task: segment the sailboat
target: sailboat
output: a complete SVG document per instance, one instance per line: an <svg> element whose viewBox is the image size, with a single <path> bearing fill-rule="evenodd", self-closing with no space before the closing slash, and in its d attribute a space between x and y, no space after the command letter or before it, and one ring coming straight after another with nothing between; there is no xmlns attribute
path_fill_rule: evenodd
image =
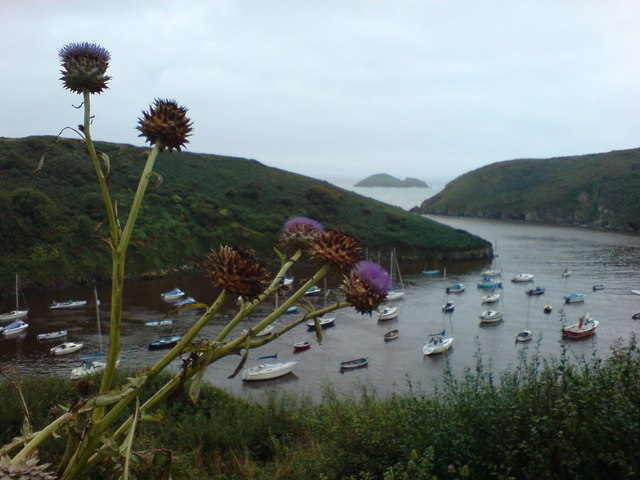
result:
<svg viewBox="0 0 640 480"><path fill-rule="evenodd" d="M453 333L453 328L451 316L449 314L450 322L451 335L447 336L446 333L446 323L447 313L451 313L453 310L453 305L449 311L445 308L452 302L446 302L442 309L443 311L443 331L428 335L422 348L423 354L426 356L430 356L446 352L450 349L454 340ZM446 267L444 270L445 284L446 286ZM445 289L445 301L448 294L447 289Z"/></svg>
<svg viewBox="0 0 640 480"><path fill-rule="evenodd" d="M392 284L392 289L387 293L386 301L399 299L405 295L404 286L402 281L402 277L400 273L399 267L395 253L395 247L391 252L390 268L390 272ZM401 290L398 290L394 288L395 283L394 282L396 273L400 284Z"/></svg>
<svg viewBox="0 0 640 480"><path fill-rule="evenodd" d="M529 341L533 339L533 334L531 330L529 330L529 323L530 301L531 297L529 295L528 299L527 306L526 329L519 332L516 335L515 341L524 343Z"/></svg>
<svg viewBox="0 0 640 480"><path fill-rule="evenodd" d="M449 295L450 291L449 288L445 288L445 303L443 304L442 311L446 313L451 312L453 312L455 305L452 301L449 300ZM446 286L446 268L445 266L443 275L445 284Z"/></svg>
<svg viewBox="0 0 640 480"><path fill-rule="evenodd" d="M22 310L19 309L19 283L18 276L16 273L15 280L15 291L16 309L4 314L0 314L0 321L13 320L21 318L26 317L28 313L28 309Z"/></svg>

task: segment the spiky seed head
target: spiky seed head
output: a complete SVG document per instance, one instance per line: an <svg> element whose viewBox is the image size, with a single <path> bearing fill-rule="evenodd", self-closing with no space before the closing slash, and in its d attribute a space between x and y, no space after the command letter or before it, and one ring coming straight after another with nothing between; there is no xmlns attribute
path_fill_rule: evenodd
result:
<svg viewBox="0 0 640 480"><path fill-rule="evenodd" d="M207 277L211 279L213 285L224 288L228 293L241 296L244 300L250 300L257 297L268 287L270 279L270 273L262 264L251 249L236 249L226 246L221 246L217 252L213 251L207 256L205 267Z"/></svg>
<svg viewBox="0 0 640 480"><path fill-rule="evenodd" d="M285 223L282 231L281 240L282 248L286 253L291 254L300 249L304 251L308 250L319 235L325 231L323 225L318 221L305 217L296 217L289 220Z"/></svg>
<svg viewBox="0 0 640 480"><path fill-rule="evenodd" d="M66 45L59 50L59 55L62 66L62 75L61 79L65 88L75 93L81 94L86 91L92 94L99 94L108 88L107 83L111 78L106 73L110 59L110 55L108 51L95 43L82 42L80 43L70 43Z"/></svg>
<svg viewBox="0 0 640 480"><path fill-rule="evenodd" d="M391 287L391 280L390 276L386 270L375 262L369 261L360 261L354 267L349 274L345 278L342 287L347 299L359 313L370 313L376 309L386 297Z"/></svg>
<svg viewBox="0 0 640 480"><path fill-rule="evenodd" d="M350 235L339 231L330 230L319 234L311 247L311 255L314 260L323 263L327 263L337 268L342 272L349 272L360 259L361 250L356 239Z"/></svg>
<svg viewBox="0 0 640 480"><path fill-rule="evenodd" d="M193 123L187 115L188 109L178 105L176 101L164 99L155 99L148 112L142 111L142 117L138 119L138 124L137 129L141 132L139 137L145 137L147 142L151 145L157 145L161 151L167 148L171 153L174 148L178 151L188 142L187 138L191 135Z"/></svg>
<svg viewBox="0 0 640 480"><path fill-rule="evenodd" d="M11 465L11 459L5 456L0 459L0 480L55 480L57 477L51 472L46 471L50 464L44 464L38 465L38 458L33 457L20 463L18 466Z"/></svg>

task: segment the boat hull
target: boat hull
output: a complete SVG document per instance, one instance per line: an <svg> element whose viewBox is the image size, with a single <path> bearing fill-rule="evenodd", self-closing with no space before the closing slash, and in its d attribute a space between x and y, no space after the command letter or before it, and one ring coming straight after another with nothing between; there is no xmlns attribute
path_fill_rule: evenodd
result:
<svg viewBox="0 0 640 480"><path fill-rule="evenodd" d="M306 342L299 342L294 344L293 347L295 352L299 352L307 350L311 348L311 346L310 342L304 341Z"/></svg>
<svg viewBox="0 0 640 480"><path fill-rule="evenodd" d="M155 350L162 349L171 348L176 345L179 341L181 337L171 337L167 338L154 341L148 343L148 350Z"/></svg>
<svg viewBox="0 0 640 480"><path fill-rule="evenodd" d="M87 305L87 301L86 300L78 301L70 301L72 300L65 302L54 302L50 305L50 309L54 310L57 309L69 309L82 307Z"/></svg>
<svg viewBox="0 0 640 480"><path fill-rule="evenodd" d="M14 320L26 317L28 314L28 310L15 310L5 314L0 314L0 321Z"/></svg>
<svg viewBox="0 0 640 480"><path fill-rule="evenodd" d="M434 337L424 344L422 348L423 354L426 356L431 356L441 354L447 352L451 347L453 343L453 337Z"/></svg>
<svg viewBox="0 0 640 480"><path fill-rule="evenodd" d="M365 357L361 358L348 361L340 362L340 371L350 370L367 367L368 365L368 358Z"/></svg>
<svg viewBox="0 0 640 480"><path fill-rule="evenodd" d="M66 342L62 344L52 348L50 350L54 355L59 356L73 353L79 351L85 345L82 343Z"/></svg>
<svg viewBox="0 0 640 480"><path fill-rule="evenodd" d="M43 334L38 334L37 337L38 340L50 340L60 338L67 336L67 330L61 330L61 331L45 333Z"/></svg>
<svg viewBox="0 0 640 480"><path fill-rule="evenodd" d="M264 364L244 370L242 378L245 381L254 381L275 379L281 377L290 373L297 362L292 361L290 362L284 362Z"/></svg>

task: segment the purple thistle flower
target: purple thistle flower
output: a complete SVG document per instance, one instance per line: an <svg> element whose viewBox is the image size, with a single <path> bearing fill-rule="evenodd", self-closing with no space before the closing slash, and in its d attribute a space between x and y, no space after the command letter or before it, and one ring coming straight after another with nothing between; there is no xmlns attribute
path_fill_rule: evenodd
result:
<svg viewBox="0 0 640 480"><path fill-rule="evenodd" d="M109 65L110 55L108 51L97 44L85 42L79 43L71 43L66 45L59 50L59 56L63 67L61 71L64 87L73 92L81 94L86 91L92 94L99 93L108 88L106 83L112 78L106 75L106 71Z"/></svg>
<svg viewBox="0 0 640 480"><path fill-rule="evenodd" d="M351 272L372 289L377 295L386 296L391 288L391 278L388 272L378 264L372 261L365 260L357 263Z"/></svg>
<svg viewBox="0 0 640 480"><path fill-rule="evenodd" d="M305 217L297 217L287 221L283 228L283 234L286 236L290 234L294 234L300 232L307 232L309 233L314 232L318 234L325 231L324 227L318 221Z"/></svg>

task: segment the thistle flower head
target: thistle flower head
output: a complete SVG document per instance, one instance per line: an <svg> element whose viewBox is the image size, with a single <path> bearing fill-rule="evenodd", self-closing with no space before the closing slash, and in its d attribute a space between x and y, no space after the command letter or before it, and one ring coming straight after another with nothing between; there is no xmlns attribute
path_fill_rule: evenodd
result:
<svg viewBox="0 0 640 480"><path fill-rule="evenodd" d="M26 460L16 467L12 465L9 457L5 456L0 459L0 479L13 479L54 480L57 478L53 473L46 470L50 464L39 464L38 458L34 457Z"/></svg>
<svg viewBox="0 0 640 480"><path fill-rule="evenodd" d="M221 246L217 252L212 251L208 256L205 264L206 274L211 280L214 286L219 286L225 289L228 293L240 296L246 300L253 299L262 293L269 285L270 273L260 262L253 251L249 249L236 249L226 246Z"/></svg>
<svg viewBox="0 0 640 480"><path fill-rule="evenodd" d="M138 118L138 125L137 129L141 132L140 137L145 137L148 142L152 145L156 145L162 150L167 147L170 153L174 148L178 151L188 142L187 138L191 135L193 123L187 116L188 109L178 105L176 101L164 99L155 99L148 112L142 111L142 118Z"/></svg>
<svg viewBox="0 0 640 480"><path fill-rule="evenodd" d="M318 221L305 217L297 217L287 221L283 228L281 239L285 252L292 253L299 249L306 250L311 246L318 236L325 231L324 227Z"/></svg>
<svg viewBox="0 0 640 480"><path fill-rule="evenodd" d="M311 255L313 259L322 263L327 263L337 268L343 272L349 272L360 259L360 254L361 250L355 238L350 235L343 232L329 230L318 235L311 247Z"/></svg>
<svg viewBox="0 0 640 480"><path fill-rule="evenodd" d="M359 261L345 279L342 288L348 301L353 305L356 310L361 313L370 313L377 308L380 303L385 299L391 287L391 280L390 276L386 270L376 263L371 261Z"/></svg>
<svg viewBox="0 0 640 480"><path fill-rule="evenodd" d="M93 43L84 42L80 43L70 43L66 45L59 50L59 56L62 64L61 79L65 88L75 93L81 94L84 92L88 92L92 94L98 94L108 88L106 83L112 78L106 75L106 71L109 65L110 55L108 51L102 47Z"/></svg>

